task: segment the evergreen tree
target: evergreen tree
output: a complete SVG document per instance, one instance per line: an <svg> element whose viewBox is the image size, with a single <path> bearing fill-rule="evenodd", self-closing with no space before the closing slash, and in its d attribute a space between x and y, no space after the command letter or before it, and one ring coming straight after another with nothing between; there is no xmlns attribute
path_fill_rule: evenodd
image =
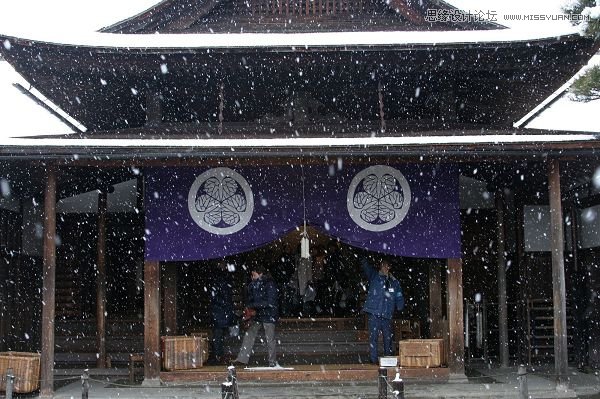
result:
<svg viewBox="0 0 600 399"><path fill-rule="evenodd" d="M575 0L563 7L563 11L570 15L580 15L589 19L586 21L574 21L575 24L580 26L582 34L593 38L596 40L600 40L600 0ZM600 99L600 66L595 66L591 68L575 81L570 90L575 100L582 101L588 101Z"/></svg>
<svg viewBox="0 0 600 399"><path fill-rule="evenodd" d="M570 89L573 98L578 101L583 101L585 102L593 100L600 99L600 66L594 66L587 71L579 78L573 84Z"/></svg>

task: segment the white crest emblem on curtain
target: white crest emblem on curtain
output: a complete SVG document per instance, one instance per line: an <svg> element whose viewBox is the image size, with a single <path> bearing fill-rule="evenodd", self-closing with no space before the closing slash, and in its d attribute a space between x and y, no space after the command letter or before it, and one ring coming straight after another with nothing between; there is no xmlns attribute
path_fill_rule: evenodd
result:
<svg viewBox="0 0 600 399"><path fill-rule="evenodd" d="M254 210L254 199L250 186L244 177L230 168L218 167L206 171L197 177L190 188L188 196L188 209L192 218L198 226L207 231L219 235L228 235L239 231L249 223Z"/></svg>
<svg viewBox="0 0 600 399"><path fill-rule="evenodd" d="M376 165L364 169L355 175L349 187L347 197L347 208L350 216L355 223L364 229L370 231L386 231L396 226L404 219L408 212L411 204L411 191L407 180L399 170L385 165Z"/></svg>

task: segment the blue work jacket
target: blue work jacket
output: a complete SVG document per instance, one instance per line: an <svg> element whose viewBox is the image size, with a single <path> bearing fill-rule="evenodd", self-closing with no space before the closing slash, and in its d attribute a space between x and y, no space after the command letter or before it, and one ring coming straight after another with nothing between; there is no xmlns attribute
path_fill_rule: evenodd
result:
<svg viewBox="0 0 600 399"><path fill-rule="evenodd" d="M395 277L390 274L386 276L382 274L368 263L366 259L362 259L361 264L363 271L369 282L369 288L367 298L363 308L363 312L388 319L391 319L395 310L401 311L404 307L404 298L400 283Z"/></svg>

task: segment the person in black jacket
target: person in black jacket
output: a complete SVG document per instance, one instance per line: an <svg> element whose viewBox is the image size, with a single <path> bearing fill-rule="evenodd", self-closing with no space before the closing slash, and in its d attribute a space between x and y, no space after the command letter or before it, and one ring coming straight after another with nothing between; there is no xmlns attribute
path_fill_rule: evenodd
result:
<svg viewBox="0 0 600 399"><path fill-rule="evenodd" d="M233 284L232 278L228 270L227 264L223 259L217 264L216 269L211 277L211 283L209 291L210 299L210 310L212 318L212 338L211 343L212 349L207 363L208 365L225 364L224 353L224 338L226 333L228 333L228 328L235 324L235 318L232 288Z"/></svg>
<svg viewBox="0 0 600 399"><path fill-rule="evenodd" d="M244 366L248 364L249 360L256 337L261 326L264 328L266 341L268 352L268 363L270 367L274 367L278 366L276 356L275 325L279 317L278 310L278 290L275 283L262 265L256 265L251 268L251 281L247 287L247 301L246 308L254 311L244 311L245 315L254 314L250 320L239 352L237 357L233 363L235 365Z"/></svg>

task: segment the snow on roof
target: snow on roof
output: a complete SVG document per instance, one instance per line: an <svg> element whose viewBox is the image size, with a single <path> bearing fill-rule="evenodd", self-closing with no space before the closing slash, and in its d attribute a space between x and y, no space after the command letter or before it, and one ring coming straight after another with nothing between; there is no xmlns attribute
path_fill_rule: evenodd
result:
<svg viewBox="0 0 600 399"><path fill-rule="evenodd" d="M600 114L600 100L593 100L588 102L576 101L570 97L568 90L577 78L578 78L588 69L593 66L600 66L600 53L591 58L589 62L568 81L544 101L519 121L515 123L514 127L520 127L524 126L529 129L560 130L595 132L600 132L600 124L596 116Z"/></svg>
<svg viewBox="0 0 600 399"><path fill-rule="evenodd" d="M598 134L524 134L454 135L419 136L413 137L409 136L355 137L278 138L268 139L250 139L244 138L234 139L120 139L116 138L106 139L74 138L40 138L36 139L20 138L7 139L2 143L2 147L23 147L34 146L41 147L82 148L86 149L97 148L202 148L211 149L262 148L303 148L346 147L363 148L373 146L410 146L431 145L522 144L567 143L598 140Z"/></svg>
<svg viewBox="0 0 600 399"><path fill-rule="evenodd" d="M32 33L15 34L11 37L40 42L85 47L140 49L151 49L232 48L295 48L354 47L439 45L476 44L518 42L556 38L577 33L577 28L569 26L549 31L532 30L528 31L505 29L477 31L409 31L351 32L287 33L245 33L213 34L118 34L91 32L74 35L61 33ZM3 42L4 48L11 49L10 37ZM2 32L7 36L11 36L8 32Z"/></svg>
<svg viewBox="0 0 600 399"><path fill-rule="evenodd" d="M73 129L50 111L38 103L38 101L44 103L56 112L60 112L57 107L46 99L38 97L37 101L24 93L23 90L31 90L30 84L26 81L5 61L0 61L0 146L9 138L40 135L61 135L73 133ZM22 89L15 85L20 85Z"/></svg>

